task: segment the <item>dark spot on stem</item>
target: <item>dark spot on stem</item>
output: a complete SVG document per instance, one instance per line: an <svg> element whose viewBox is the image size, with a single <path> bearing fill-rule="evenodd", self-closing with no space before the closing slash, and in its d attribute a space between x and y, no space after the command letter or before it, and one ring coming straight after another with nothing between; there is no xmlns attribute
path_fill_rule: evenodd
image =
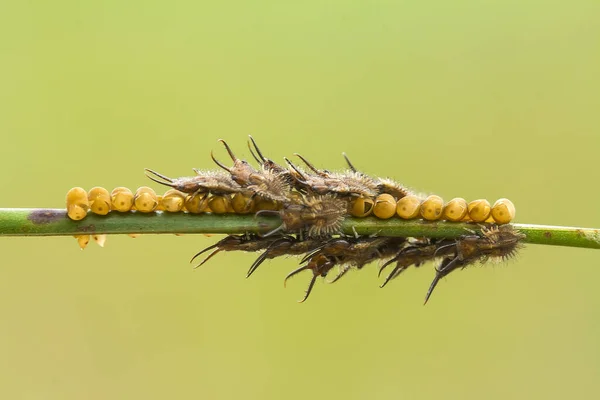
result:
<svg viewBox="0 0 600 400"><path fill-rule="evenodd" d="M545 231L543 235L544 235L544 237L549 239L552 238L552 233L549 231Z"/></svg>
<svg viewBox="0 0 600 400"><path fill-rule="evenodd" d="M33 211L29 214L28 218L33 224L40 225L46 224L58 221L65 218L68 218L65 210L51 209L38 209Z"/></svg>

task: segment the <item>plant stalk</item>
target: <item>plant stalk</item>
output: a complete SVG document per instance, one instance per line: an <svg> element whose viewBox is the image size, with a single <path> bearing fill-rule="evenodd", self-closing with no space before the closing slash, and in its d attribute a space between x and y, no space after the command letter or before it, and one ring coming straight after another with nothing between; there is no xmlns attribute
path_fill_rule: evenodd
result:
<svg viewBox="0 0 600 400"><path fill-rule="evenodd" d="M266 233L278 227L282 223L278 217L263 217L257 218L253 215L168 213L164 212L145 213L135 212L112 212L105 216L89 213L82 221L74 221L68 218L64 209L40 209L0 208L0 236L68 236L90 234L223 234ZM404 220L395 218L386 220L369 217L367 218L347 218L342 225L343 233L349 235L369 235L444 238L457 238L470 232L480 230L482 225L470 223L434 222L419 220ZM600 229L526 224L513 224L514 228L525 234L524 243L600 249Z"/></svg>

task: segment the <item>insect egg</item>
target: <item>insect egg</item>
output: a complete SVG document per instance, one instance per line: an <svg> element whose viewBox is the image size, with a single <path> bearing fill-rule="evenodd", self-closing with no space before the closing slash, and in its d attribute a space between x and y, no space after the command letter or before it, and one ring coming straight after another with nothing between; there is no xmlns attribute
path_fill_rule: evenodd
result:
<svg viewBox="0 0 600 400"><path fill-rule="evenodd" d="M134 196L131 190L125 187L116 187L111 193L111 199L112 209L121 212L126 212L130 211L133 206L134 200L133 202Z"/></svg>
<svg viewBox="0 0 600 400"><path fill-rule="evenodd" d="M420 211L421 215L424 219L433 221L438 220L441 216L443 208L443 200L440 196L434 195L430 195L425 199L421 205Z"/></svg>
<svg viewBox="0 0 600 400"><path fill-rule="evenodd" d="M171 212L178 212L182 210L184 206L185 200L185 194L175 189L171 189L165 192L163 196L159 203L161 207L164 211Z"/></svg>
<svg viewBox="0 0 600 400"><path fill-rule="evenodd" d="M414 195L408 195L398 200L396 208L396 212L399 217L405 219L412 219L418 217L420 213L421 199Z"/></svg>
<svg viewBox="0 0 600 400"><path fill-rule="evenodd" d="M156 209L153 211L165 211L165 209L163 205L163 195L157 194L157 204L158 202Z"/></svg>
<svg viewBox="0 0 600 400"><path fill-rule="evenodd" d="M87 214L89 207L89 202L88 197L86 192L83 188L79 187L74 187L67 192L66 199L67 213L69 217L73 220L80 220L84 218Z"/></svg>
<svg viewBox="0 0 600 400"><path fill-rule="evenodd" d="M462 198L454 198L447 203L444 208L443 213L443 219L454 222L462 220L467 214L468 210L468 206L466 200Z"/></svg>
<svg viewBox="0 0 600 400"><path fill-rule="evenodd" d="M105 188L99 187L95 187L90 190L88 194L88 198L90 205L90 210L94 213L100 215L105 215L109 213L111 209L111 200L109 192Z"/></svg>
<svg viewBox="0 0 600 400"><path fill-rule="evenodd" d="M265 210L277 210L281 209L281 204L269 199L266 199L260 196L257 196L254 202L254 211Z"/></svg>
<svg viewBox="0 0 600 400"><path fill-rule="evenodd" d="M143 187L138 188L134 197L134 203L137 210L141 212L148 213L153 212L157 208L158 204L158 199L156 194L154 190L148 187L143 186Z"/></svg>
<svg viewBox="0 0 600 400"><path fill-rule="evenodd" d="M361 197L356 198L351 204L350 207L350 214L355 217L365 217L369 215L373 212L374 205L374 201L370 198Z"/></svg>
<svg viewBox="0 0 600 400"><path fill-rule="evenodd" d="M373 214L377 217L383 219L388 219L392 217L396 212L396 201L392 195L385 193L379 195L376 199L373 208Z"/></svg>
<svg viewBox="0 0 600 400"><path fill-rule="evenodd" d="M251 212L254 206L254 198L245 194L241 193L236 193L233 197L231 203L232 208L234 213L241 214L246 214Z"/></svg>
<svg viewBox="0 0 600 400"><path fill-rule="evenodd" d="M89 243L90 239L90 235L75 235L77 236L73 236L76 238L81 249L82 250L86 248Z"/></svg>
<svg viewBox="0 0 600 400"><path fill-rule="evenodd" d="M201 193L199 194L193 194L186 197L184 205L186 210L191 213L199 213L206 212L207 205L208 199L208 193Z"/></svg>
<svg viewBox="0 0 600 400"><path fill-rule="evenodd" d="M230 201L231 203L230 197L223 195L224 196L214 195L208 200L208 205L213 213L218 214L223 214L228 212L230 205Z"/></svg>
<svg viewBox="0 0 600 400"><path fill-rule="evenodd" d="M490 215L491 211L491 207L488 201L484 199L479 199L473 201L468 204L468 213L470 218L475 222L484 222Z"/></svg>
<svg viewBox="0 0 600 400"><path fill-rule="evenodd" d="M501 198L495 202L491 210L491 214L495 222L499 224L504 224L508 223L514 219L516 210L514 204L510 200L505 198Z"/></svg>
<svg viewBox="0 0 600 400"><path fill-rule="evenodd" d="M106 243L107 235L105 234L97 234L92 236L93 240L101 247L104 247L105 241Z"/></svg>

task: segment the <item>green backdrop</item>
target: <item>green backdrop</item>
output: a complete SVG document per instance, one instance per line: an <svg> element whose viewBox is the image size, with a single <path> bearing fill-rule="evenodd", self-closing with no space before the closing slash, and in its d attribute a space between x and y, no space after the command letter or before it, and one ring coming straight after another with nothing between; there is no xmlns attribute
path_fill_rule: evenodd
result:
<svg viewBox="0 0 600 400"><path fill-rule="evenodd" d="M341 152L346 151L357 167L371 174L392 177L421 192L468 199L509 197L517 204L517 222L600 227L598 155L600 143L600 4L596 1L469 1L281 2L29 1L6 0L0 3L0 207L62 207L66 191L73 186L135 187L149 184L142 171L146 166L174 176L190 174L192 167L211 170L210 151L227 158L216 139L223 138L247 158L246 137L252 133L266 153L277 161L298 151L320 166L344 168ZM373 264L331 286L319 281L307 304L297 304L310 274L293 279L284 291L282 278L298 264L296 258L267 262L247 281L243 276L254 258L252 254L221 254L195 272L188 263L189 257L218 238L199 236L148 236L135 239L111 236L104 250L92 244L81 252L73 238L0 238L0 397L9 399L254 398L434 399L589 398L600 397L600 291L600 251L529 246L511 263L472 268L443 279L427 307L421 303L433 274L432 265L410 270L382 290Z"/></svg>

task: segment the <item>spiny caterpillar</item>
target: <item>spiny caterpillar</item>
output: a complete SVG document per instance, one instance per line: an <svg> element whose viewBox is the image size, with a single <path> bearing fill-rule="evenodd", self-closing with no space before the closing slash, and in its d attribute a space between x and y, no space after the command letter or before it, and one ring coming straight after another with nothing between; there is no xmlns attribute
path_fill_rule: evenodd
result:
<svg viewBox="0 0 600 400"><path fill-rule="evenodd" d="M230 235L196 254L192 261L205 252L213 250L198 266L203 264L220 251L263 251L246 273L249 277L265 260L287 255L302 256L300 267L288 274L285 280L305 270L312 271L312 278L301 302L305 301L311 292L318 276L326 277L335 266L339 270L329 282L336 282L351 269L359 269L375 260L381 262L380 275L389 265L395 265L380 286L384 287L411 265L417 267L428 261L439 260L435 277L427 294L426 303L440 278L455 270L489 258L507 258L515 253L523 236L507 224L515 217L515 207L509 199L499 199L492 206L485 198L468 202L460 197L446 202L438 195L419 196L391 179L371 177L357 170L344 153L348 171L336 172L317 168L303 156L295 154L306 167L302 168L285 157L285 167L265 157L251 136L248 147L259 168L237 157L225 141L220 140L232 162L230 166L218 160L211 151L211 159L223 170L211 171L193 170L196 175L173 178L151 169L145 169L148 179L170 188L160 196L151 188L143 186L134 192L124 187L115 188L112 192L100 187L93 188L88 192L78 186L67 193L67 215L74 220L81 220L90 212L103 216L111 212L179 212L194 213L274 215L280 218L281 226L263 234ZM364 218L371 216L381 219L397 218L436 221L486 223L493 224L482 228L480 233L469 233L457 239L445 239L363 236L344 236L341 231L342 222L349 217ZM91 238L87 234L76 237L81 248L85 247ZM103 234L93 237L101 246L106 238Z"/></svg>

